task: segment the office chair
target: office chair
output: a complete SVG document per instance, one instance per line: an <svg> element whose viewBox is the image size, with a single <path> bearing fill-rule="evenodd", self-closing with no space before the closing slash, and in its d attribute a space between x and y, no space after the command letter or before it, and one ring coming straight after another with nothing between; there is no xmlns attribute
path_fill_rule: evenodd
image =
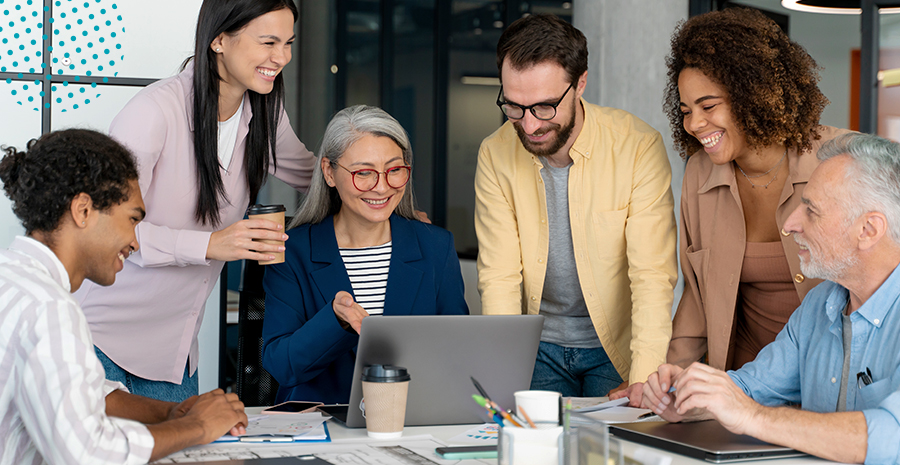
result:
<svg viewBox="0 0 900 465"><path fill-rule="evenodd" d="M238 355L236 392L242 402L247 406L272 406L279 386L275 379L262 368L262 330L265 311L265 292L263 288L264 267L255 260L245 260L239 301Z"/></svg>

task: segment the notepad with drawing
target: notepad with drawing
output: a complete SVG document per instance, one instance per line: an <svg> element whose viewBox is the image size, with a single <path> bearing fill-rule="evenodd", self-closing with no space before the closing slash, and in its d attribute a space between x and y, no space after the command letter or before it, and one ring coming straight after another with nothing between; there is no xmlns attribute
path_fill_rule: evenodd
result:
<svg viewBox="0 0 900 465"><path fill-rule="evenodd" d="M312 413L267 415L253 415L248 418L247 434L240 436L225 435L214 442L329 442L330 438L325 423L327 417L318 412Z"/></svg>

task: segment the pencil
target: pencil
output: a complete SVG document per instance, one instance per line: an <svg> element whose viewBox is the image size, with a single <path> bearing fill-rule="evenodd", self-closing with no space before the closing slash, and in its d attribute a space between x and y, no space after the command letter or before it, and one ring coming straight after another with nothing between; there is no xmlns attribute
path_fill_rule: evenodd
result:
<svg viewBox="0 0 900 465"><path fill-rule="evenodd" d="M519 406L518 409L531 428L536 428L536 426L533 421L532 421L523 407Z"/></svg>

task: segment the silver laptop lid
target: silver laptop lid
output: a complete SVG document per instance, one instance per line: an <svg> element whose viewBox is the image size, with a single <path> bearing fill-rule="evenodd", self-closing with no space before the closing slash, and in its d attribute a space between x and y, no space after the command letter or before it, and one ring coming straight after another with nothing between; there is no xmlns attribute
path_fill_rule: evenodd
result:
<svg viewBox="0 0 900 465"><path fill-rule="evenodd" d="M716 463L745 461L766 458L780 458L801 456L805 454L789 448L770 444L750 436L731 433L715 420L685 423L649 422L628 423L610 426L610 433L627 440L648 445L684 455Z"/></svg>
<svg viewBox="0 0 900 465"><path fill-rule="evenodd" d="M476 378L491 398L504 408L514 409L514 391L529 389L543 323L543 315L465 316L452 316L390 316L363 318L346 423L350 427L365 427L365 420L360 411L362 366L370 364L389 364L407 368L411 377L408 394L405 425L410 426L444 424L482 423L489 420L483 409L470 398L477 393L469 377Z"/></svg>

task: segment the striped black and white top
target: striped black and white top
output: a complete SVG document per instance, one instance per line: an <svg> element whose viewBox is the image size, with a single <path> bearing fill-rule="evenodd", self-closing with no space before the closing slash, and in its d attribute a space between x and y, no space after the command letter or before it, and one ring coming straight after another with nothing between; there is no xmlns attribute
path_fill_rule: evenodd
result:
<svg viewBox="0 0 900 465"><path fill-rule="evenodd" d="M356 302L371 315L382 315L384 308L384 304L392 247L392 241L379 246L359 248L338 248L349 276Z"/></svg>

